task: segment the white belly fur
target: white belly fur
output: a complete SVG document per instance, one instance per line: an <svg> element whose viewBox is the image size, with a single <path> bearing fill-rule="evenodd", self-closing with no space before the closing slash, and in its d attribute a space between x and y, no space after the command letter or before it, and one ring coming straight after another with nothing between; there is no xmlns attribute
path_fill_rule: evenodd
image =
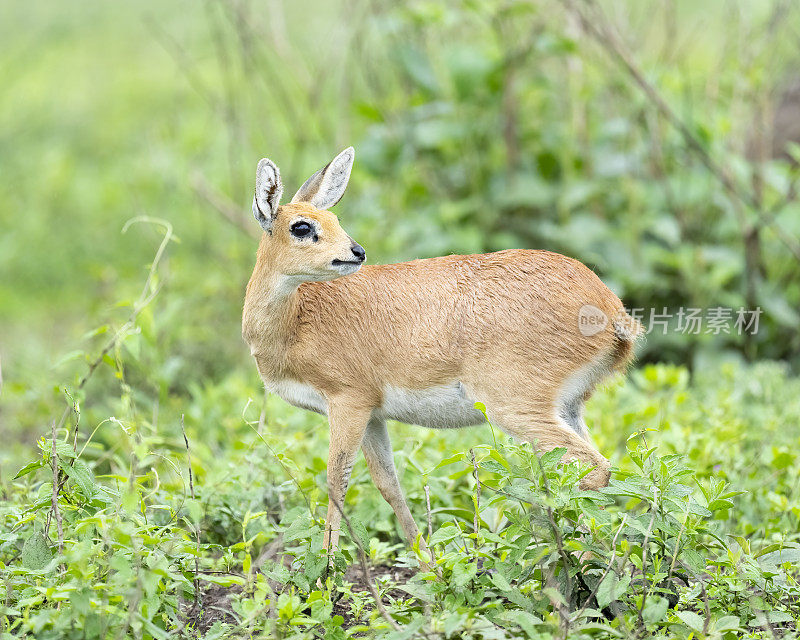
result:
<svg viewBox="0 0 800 640"><path fill-rule="evenodd" d="M277 382L273 382L266 385L267 390L277 395L290 404L294 406L327 415L327 403L323 394L310 385L292 380L287 379Z"/></svg>
<svg viewBox="0 0 800 640"><path fill-rule="evenodd" d="M457 428L484 423L484 415L474 407L474 400L468 397L461 383L456 382L450 385L439 386L418 390L413 390L387 386L384 391L384 402L381 410L383 417L411 424L434 428Z"/></svg>
<svg viewBox="0 0 800 640"><path fill-rule="evenodd" d="M461 383L456 382L452 384L416 390L387 386L384 390L384 403L376 412L380 417L431 428L457 428L484 423L484 415L474 407L474 400L468 397ZM310 385L292 380L284 380L266 385L268 390L278 395L287 402L295 406L327 415L327 403L323 394Z"/></svg>

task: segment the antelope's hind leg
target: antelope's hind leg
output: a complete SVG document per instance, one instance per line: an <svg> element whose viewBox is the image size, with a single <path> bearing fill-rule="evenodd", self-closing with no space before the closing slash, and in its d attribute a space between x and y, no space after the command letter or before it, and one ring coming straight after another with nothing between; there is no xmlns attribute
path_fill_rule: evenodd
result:
<svg viewBox="0 0 800 640"><path fill-rule="evenodd" d="M368 468L374 483L384 498L392 508L401 525L409 544L413 546L419 537L419 548L432 558L424 539L419 536L419 530L406 501L397 477L390 440L385 420L378 418L372 418L369 423L362 444L362 448Z"/></svg>
<svg viewBox="0 0 800 640"><path fill-rule="evenodd" d="M593 470L581 480L580 489L599 489L608 485L610 477L610 462L588 442L567 426L562 425L560 421L543 414L531 414L525 413L508 415L500 419L499 426L512 435L523 441L534 443L539 450L548 451L558 447L566 447L565 461L577 460L585 464L594 466Z"/></svg>
<svg viewBox="0 0 800 640"><path fill-rule="evenodd" d="M490 420L503 430L519 440L535 444L538 450L545 452L558 447L566 448L565 461L576 460L595 468L581 480L581 489L597 489L607 486L610 476L610 463L591 443L584 429L574 429L559 416L559 408L556 402L549 399L522 400L504 401L499 398L492 398L492 393L487 389L488 394L485 403Z"/></svg>

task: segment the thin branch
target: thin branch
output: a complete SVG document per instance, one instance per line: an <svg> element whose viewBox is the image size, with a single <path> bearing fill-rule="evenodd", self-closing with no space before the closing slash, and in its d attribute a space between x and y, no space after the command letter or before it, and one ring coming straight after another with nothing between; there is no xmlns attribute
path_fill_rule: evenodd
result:
<svg viewBox="0 0 800 640"><path fill-rule="evenodd" d="M704 605L704 609L705 615L703 625L702 633L704 636L707 635L709 626L711 621L711 616L707 592L704 584L701 578L700 584Z"/></svg>
<svg viewBox="0 0 800 640"><path fill-rule="evenodd" d="M144 24L151 30L155 38L185 76L191 88L203 99L207 102L216 115L221 109L214 92L205 82L199 74L195 73L194 66L182 46L165 30L161 26L160 22L152 15L147 15L143 20Z"/></svg>
<svg viewBox="0 0 800 640"><path fill-rule="evenodd" d="M430 489L427 481L424 486L424 490L426 502L427 525L428 537L428 541L432 536L432 521L430 501Z"/></svg>
<svg viewBox="0 0 800 640"><path fill-rule="evenodd" d="M604 50L626 71L648 99L662 115L680 134L689 148L693 150L712 175L714 175L731 198L741 202L753 210L758 218L760 225L771 227L778 238L797 260L800 260L800 244L777 223L773 212L763 210L754 194L738 185L729 174L710 154L703 144L684 121L678 116L658 91L645 77L642 71L635 63L612 29L602 10L594 0L582 0L591 11L591 16L577 6L576 0L562 0L579 19L585 31L594 37Z"/></svg>
<svg viewBox="0 0 800 640"><path fill-rule="evenodd" d="M196 552L194 560L194 603L195 607L202 606L199 578L199 563L200 541L200 530L199 523L195 524ZM187 454L187 463L189 479L190 493L192 500L196 500L193 482L193 475L190 450L188 438L185 430L184 419L184 415L181 413L180 424Z"/></svg>
<svg viewBox="0 0 800 640"><path fill-rule="evenodd" d="M579 620L581 616L591 601L596 595L602 583L612 568L616 556L615 551L616 541L626 522L627 514L624 514L621 523L614 536L611 543L611 558L605 570L600 579L585 601L581 608L571 617L575 621ZM628 551L625 556L629 555L630 551Z"/></svg>
<svg viewBox="0 0 800 640"><path fill-rule="evenodd" d="M243 416L252 401L250 399L245 406L242 413L242 419L251 429L267 448L270 453L276 460L293 483L297 489L299 493L303 496L312 519L316 522L316 518L309 498L307 494L303 489L299 482L291 472L283 460L263 436L261 432L262 425L259 420L259 428L257 429Z"/></svg>
<svg viewBox="0 0 800 640"><path fill-rule="evenodd" d="M201 173L196 172L192 175L191 186L195 193L209 204L227 221L240 231L253 238L258 239L260 235L250 216L246 216L239 206L224 195L212 189L207 180Z"/></svg>
<svg viewBox="0 0 800 640"><path fill-rule="evenodd" d="M642 545L642 569L643 591L642 600L637 610L637 616L643 629L645 625L642 614L649 592L647 584L647 551L649 542L656 516L657 510L658 488L654 488L653 505L653 509L651 519L645 536Z"/></svg>
<svg viewBox="0 0 800 640"><path fill-rule="evenodd" d="M686 528L686 524L688 521L688 513L690 502L687 501L683 520L677 537L675 543L673 551L673 557L668 574L667 581L671 580L674 572L676 562L678 557L679 547L681 540Z"/></svg>
<svg viewBox="0 0 800 640"><path fill-rule="evenodd" d="M156 271L168 244L173 239L173 229L171 224L163 220L144 216L140 216L130 220L123 226L122 233L126 232L135 223L144 222L157 224L165 228L164 236L156 252L140 296L135 304L131 313L126 321L103 348L95 360L91 362L87 371L81 379L73 392L82 390L104 359L117 345L121 337L135 324L135 320L141 312L156 296L160 290L160 285L153 287L152 285ZM73 409L73 405L69 403L58 422L57 428L62 428L68 416Z"/></svg>
<svg viewBox="0 0 800 640"><path fill-rule="evenodd" d="M358 537L355 535L349 519L340 503L334 499L332 501L344 520L349 532L351 539L356 545L364 582L375 601L378 611L394 630L398 631L402 628L392 617L386 609L382 601L375 585L372 580L365 552Z"/></svg>
<svg viewBox="0 0 800 640"><path fill-rule="evenodd" d="M473 525L474 535L475 533L474 546L477 551L480 519L479 512L480 507L481 485L478 474L478 469L475 456L474 449L470 448L470 453L474 476L476 483L476 494L475 509Z"/></svg>
<svg viewBox="0 0 800 640"><path fill-rule="evenodd" d="M549 487L549 482L538 451L534 450L533 453L537 461L542 476L545 493L547 500L545 509L557 549L564 566L566 591L565 596L566 605L556 602L553 603L559 614L562 620L563 628L563 638L567 638L570 626L569 603L571 599L572 589L571 577L569 573L570 567L569 558L563 544L560 530L555 521L552 508L548 502L552 494Z"/></svg>
<svg viewBox="0 0 800 640"><path fill-rule="evenodd" d="M56 449L56 423L52 420L51 427L52 443L51 456L51 460L53 475L53 479L51 501L51 507L56 519L58 538L58 544L59 554L63 556L63 526L62 517L58 506L59 486L59 477L60 471L58 465L58 455Z"/></svg>

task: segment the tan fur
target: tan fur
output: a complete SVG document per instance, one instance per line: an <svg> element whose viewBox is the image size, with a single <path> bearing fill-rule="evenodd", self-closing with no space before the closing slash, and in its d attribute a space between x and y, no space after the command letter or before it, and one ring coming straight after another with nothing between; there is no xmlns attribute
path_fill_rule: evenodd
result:
<svg viewBox="0 0 800 640"><path fill-rule="evenodd" d="M623 367L631 360L633 341L641 328L620 332L619 321L631 322L620 301L589 268L577 261L548 251L510 250L481 255L449 256L396 264L362 267L358 273L337 278L330 268L331 260L344 259L352 241L340 227L335 215L300 202L279 207L271 233L262 235L255 268L247 286L242 331L267 387L285 380L298 381L315 388L325 399L331 430L328 472L330 500L325 546L336 547L343 499L355 455L362 446L375 483L394 510L412 543L419 533L397 483L384 420L380 414L387 386L417 391L460 382L470 397L485 403L490 420L522 441L535 442L542 451L563 445L568 457L596 466L583 482L585 489L606 486L609 476L609 463L587 440L559 420L558 403L567 378L584 368L604 374ZM612 321L598 334L586 337L578 329L578 311L587 303L599 309ZM292 240L287 229L298 216L315 219L323 231L319 242L301 244Z"/></svg>

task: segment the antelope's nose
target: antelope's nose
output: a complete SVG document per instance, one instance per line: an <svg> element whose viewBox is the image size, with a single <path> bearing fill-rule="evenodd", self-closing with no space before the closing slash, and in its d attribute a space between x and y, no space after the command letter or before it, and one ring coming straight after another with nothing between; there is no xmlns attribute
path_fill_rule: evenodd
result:
<svg viewBox="0 0 800 640"><path fill-rule="evenodd" d="M354 242L351 246L351 250L353 254L359 262L364 262L366 257L366 253L363 247L357 243Z"/></svg>

